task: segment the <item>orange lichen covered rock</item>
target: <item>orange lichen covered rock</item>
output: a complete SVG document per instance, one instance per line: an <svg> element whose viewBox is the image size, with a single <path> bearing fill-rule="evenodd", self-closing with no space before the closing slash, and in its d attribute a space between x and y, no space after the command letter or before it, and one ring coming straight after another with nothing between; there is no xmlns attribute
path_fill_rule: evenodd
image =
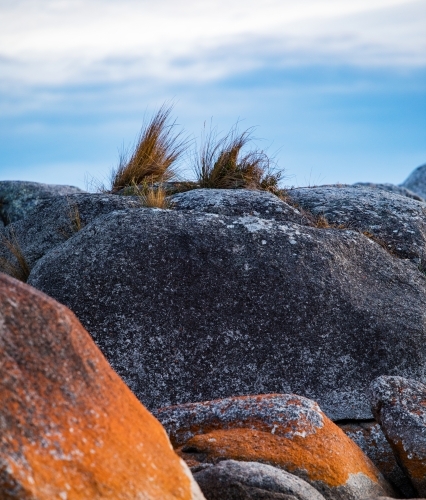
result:
<svg viewBox="0 0 426 500"><path fill-rule="evenodd" d="M199 499L203 497L187 468L172 450L166 434L160 424L139 402L108 364L92 340L71 311L42 293L0 273L0 499L63 500L96 499Z"/></svg>
<svg viewBox="0 0 426 500"><path fill-rule="evenodd" d="M172 442L182 456L193 461L214 463L226 459L266 463L281 468L306 480L322 493L328 499L361 499L369 496L394 495L393 491L377 469L356 444L347 437L340 428L327 418L314 401L295 395L274 394L268 395L238 397L201 403L181 405L162 409L154 412L166 429Z"/></svg>

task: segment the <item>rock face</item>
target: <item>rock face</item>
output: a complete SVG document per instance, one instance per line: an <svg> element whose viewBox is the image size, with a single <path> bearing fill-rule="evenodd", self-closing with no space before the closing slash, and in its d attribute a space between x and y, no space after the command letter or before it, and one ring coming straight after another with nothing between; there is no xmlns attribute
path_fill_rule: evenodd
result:
<svg viewBox="0 0 426 500"><path fill-rule="evenodd" d="M0 498L5 499L119 499L203 499L202 495L187 469L172 450L163 428L138 401L113 371L76 318L67 308L41 293L5 275L0 275L0 418L1 426L0 457Z"/></svg>
<svg viewBox="0 0 426 500"><path fill-rule="evenodd" d="M66 196L84 191L76 187L60 185L53 185L24 181L0 181L0 218L5 225L16 221L25 217L27 213L36 207L43 200L56 196Z"/></svg>
<svg viewBox="0 0 426 500"><path fill-rule="evenodd" d="M303 208L309 210L315 214L322 214L331 223L345 225L349 228L367 233L377 241L400 258L412 259L423 267L426 265L426 203L419 202L390 192L361 186L325 186L316 188L301 188L289 190L289 196Z"/></svg>
<svg viewBox="0 0 426 500"><path fill-rule="evenodd" d="M410 478L419 495L426 496L426 386L418 381L405 379L401 377L381 376L371 384L370 391L372 410L377 420L380 424L387 439L391 445L400 464Z"/></svg>
<svg viewBox="0 0 426 500"><path fill-rule="evenodd" d="M377 184L375 183L359 182L354 184L354 186L361 186L384 190L396 194L408 197L418 201L424 202L425 200L424 198L418 195L412 191L404 187L388 183L381 183Z"/></svg>
<svg viewBox="0 0 426 500"><path fill-rule="evenodd" d="M189 462L215 462L226 459L261 462L281 468L304 479L329 499L362 499L367 496L390 494L392 490L372 463L353 442L332 422L328 419L315 402L292 394L275 394L234 398L176 406L158 410L155 414L167 431L173 444Z"/></svg>
<svg viewBox="0 0 426 500"><path fill-rule="evenodd" d="M178 210L191 210L228 216L255 216L265 219L271 219L279 221L289 221L304 225L313 225L305 215L276 196L271 193L263 191L240 189L231 190L227 189L197 189L175 195L170 197L173 207Z"/></svg>
<svg viewBox="0 0 426 500"><path fill-rule="evenodd" d="M72 237L81 229L99 216L118 210L133 208L140 208L140 203L137 197L120 196L104 194L88 194L84 193L66 196L59 196L40 201L35 209L28 213L25 218L9 225L5 229L3 234L9 239L16 239L30 268L44 255L54 247L63 243L68 239ZM6 248L0 246L0 256L11 258Z"/></svg>
<svg viewBox="0 0 426 500"><path fill-rule="evenodd" d="M284 471L271 466L254 462L239 462L232 460L228 460L198 472L194 476L201 488L207 500L324 500L323 496L305 481Z"/></svg>
<svg viewBox="0 0 426 500"><path fill-rule="evenodd" d="M352 439L371 460L386 479L406 498L414 497L416 493L409 479L398 465L391 447L377 422L355 422L342 424L338 424L348 437Z"/></svg>
<svg viewBox="0 0 426 500"><path fill-rule="evenodd" d="M294 392L316 400L331 419L372 417L365 391L373 379L384 373L423 378L426 359L426 279L412 263L395 258L369 239L353 231L325 230L247 216L229 217L211 214L145 209L133 209L100 216L63 244L54 248L38 261L31 273L29 283L71 308L91 334L111 364L143 403L150 409L193 401L201 401L236 395Z"/></svg>
<svg viewBox="0 0 426 500"><path fill-rule="evenodd" d="M409 176L401 185L402 187L406 188L420 196L426 200L426 163L425 165L420 166L412 172Z"/></svg>

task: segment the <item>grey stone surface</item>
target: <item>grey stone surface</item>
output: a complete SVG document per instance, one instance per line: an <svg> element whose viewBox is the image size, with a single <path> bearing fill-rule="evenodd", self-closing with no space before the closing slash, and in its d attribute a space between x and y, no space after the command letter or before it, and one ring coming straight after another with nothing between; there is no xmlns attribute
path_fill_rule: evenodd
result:
<svg viewBox="0 0 426 500"><path fill-rule="evenodd" d="M325 500L321 494L305 481L287 472L268 465L252 462L240 462L232 460L228 460L195 473L194 476L207 500Z"/></svg>
<svg viewBox="0 0 426 500"><path fill-rule="evenodd" d="M418 195L412 191L404 187L393 184L387 183L377 183L359 182L354 184L354 186L361 186L384 190L390 192L420 201L425 202L424 198Z"/></svg>
<svg viewBox="0 0 426 500"><path fill-rule="evenodd" d="M5 225L24 218L28 212L35 208L42 200L56 196L65 196L83 192L81 189L73 186L44 184L40 183L25 181L0 181L0 218Z"/></svg>
<svg viewBox="0 0 426 500"><path fill-rule="evenodd" d="M406 188L420 196L426 200L426 163L424 165L417 167L401 185L402 187Z"/></svg>
<svg viewBox="0 0 426 500"><path fill-rule="evenodd" d="M196 189L190 191L174 195L170 197L174 209L181 210L193 210L197 212L213 213L228 216L255 216L265 219L271 219L279 221L289 221L304 225L312 225L309 219L297 209L291 206L270 192L244 189Z"/></svg>
<svg viewBox="0 0 426 500"><path fill-rule="evenodd" d="M96 341L111 364L145 405L151 409L169 405L238 395L293 392L314 399L331 418L371 418L370 406L364 391L373 379L385 372L424 379L426 355L426 279L411 262L396 259L366 237L353 231L323 230L290 223L280 223L248 216L238 217L148 209L135 209L108 214L98 218L73 237L41 258L32 271L28 282L72 309Z"/></svg>
<svg viewBox="0 0 426 500"><path fill-rule="evenodd" d="M30 267L34 266L37 261L54 247L63 243L77 233L80 226L83 227L98 217L116 210L121 210L131 208L140 208L140 203L137 197L127 197L105 194L92 194L85 193L65 196L58 196L38 201L38 206L28 213L25 218L6 226L3 234L10 240L16 240L20 247L24 256ZM11 258L10 254L5 247L0 245L0 257Z"/></svg>
<svg viewBox="0 0 426 500"><path fill-rule="evenodd" d="M426 265L426 204L394 193L362 186L324 186L315 188L297 188L289 191L289 196L303 208L309 210L315 214L323 214L330 223L341 224L358 231L366 231L389 250L399 257L411 259L423 267Z"/></svg>
<svg viewBox="0 0 426 500"><path fill-rule="evenodd" d="M370 459L388 481L406 498L414 497L416 493L409 479L399 466L397 462L391 447L381 429L380 425L376 421L364 422L355 422L338 424L345 434L353 440Z"/></svg>
<svg viewBox="0 0 426 500"><path fill-rule="evenodd" d="M376 419L380 424L387 439L391 445L399 463L411 480L419 496L426 496L426 385L416 380L410 380L397 376L381 376L372 383L369 391L372 409Z"/></svg>

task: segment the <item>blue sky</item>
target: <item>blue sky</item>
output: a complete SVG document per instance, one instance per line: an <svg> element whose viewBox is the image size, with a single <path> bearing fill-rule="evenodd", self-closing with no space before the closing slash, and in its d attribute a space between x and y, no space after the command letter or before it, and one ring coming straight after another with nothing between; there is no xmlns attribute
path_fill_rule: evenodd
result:
<svg viewBox="0 0 426 500"><path fill-rule="evenodd" d="M85 179L93 177L104 181L117 162L119 150L133 142L144 120L165 101L173 101L176 120L190 136L197 140L206 120L225 132L239 119L241 129L255 125L256 145L267 149L285 171L284 185L301 185L361 181L401 183L414 168L426 161L426 1L374 0L353 2L330 0L277 0L252 1L220 0L201 2L160 0L156 2L129 0L50 0L2 0L0 8L0 178L80 185L85 188ZM190 177L190 155L182 165Z"/></svg>

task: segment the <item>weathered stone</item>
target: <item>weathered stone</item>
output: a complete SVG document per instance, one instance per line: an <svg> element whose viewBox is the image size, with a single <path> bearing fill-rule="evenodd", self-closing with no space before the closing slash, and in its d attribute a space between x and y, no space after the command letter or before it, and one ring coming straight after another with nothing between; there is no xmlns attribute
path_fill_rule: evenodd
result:
<svg viewBox="0 0 426 500"><path fill-rule="evenodd" d="M303 208L317 215L321 214L331 223L344 225L348 228L364 232L374 240L399 257L411 259L422 266L426 267L426 204L403 196L381 190L360 186L324 186L315 188L298 188L289 191L289 196Z"/></svg>
<svg viewBox="0 0 426 500"><path fill-rule="evenodd" d="M281 468L306 480L328 499L361 499L366 496L390 494L394 492L376 468L355 443L344 434L340 428L327 418L314 401L292 394L265 395L231 398L201 403L193 403L160 409L154 413L165 428L173 445L177 447L182 457L191 461L215 463L227 459L261 462Z"/></svg>
<svg viewBox="0 0 426 500"><path fill-rule="evenodd" d="M354 184L354 186L359 186L368 187L376 189L380 189L386 191L411 198L418 201L424 202L426 200L415 193L404 187L388 183L377 183L359 182Z"/></svg>
<svg viewBox="0 0 426 500"><path fill-rule="evenodd" d="M395 458L393 451L381 429L380 425L374 421L369 422L357 422L338 424L348 437L352 439L371 460L386 479L406 498L413 497L416 493L409 479L399 466Z"/></svg>
<svg viewBox="0 0 426 500"><path fill-rule="evenodd" d="M257 216L263 219L271 219L279 221L289 221L305 225L313 225L307 216L285 202L270 192L244 189L197 189L171 196L170 199L174 209L181 210L193 210L197 212L213 213L228 216Z"/></svg>
<svg viewBox="0 0 426 500"><path fill-rule="evenodd" d="M9 224L25 217L27 213L35 208L43 200L56 196L65 196L81 192L83 192L80 188L63 185L53 185L24 181L0 181L0 218L4 224Z"/></svg>
<svg viewBox="0 0 426 500"><path fill-rule="evenodd" d="M0 273L0 426L1 430L0 451L0 499L114 499L203 499L202 495L187 468L172 450L164 430L158 422L139 402L111 368L75 316L65 307L40 292Z"/></svg>
<svg viewBox="0 0 426 500"><path fill-rule="evenodd" d="M409 176L401 185L401 186L406 188L423 198L426 199L426 163L425 165L420 166L413 171Z"/></svg>
<svg viewBox="0 0 426 500"><path fill-rule="evenodd" d="M239 462L232 460L227 460L194 474L195 479L201 488L207 500L324 500L323 496L305 481L287 472L268 465L252 462Z"/></svg>
<svg viewBox="0 0 426 500"><path fill-rule="evenodd" d="M27 214L25 218L7 226L3 234L9 239L13 239L17 241L24 256L29 266L33 267L38 260L56 246L61 244L73 236L86 225L98 217L111 212L131 208L140 208L141 204L137 197L125 197L106 194L92 194L85 193L66 196L60 196L40 201L36 208ZM0 256L11 258L10 254L4 246L0 247Z"/></svg>
<svg viewBox="0 0 426 500"><path fill-rule="evenodd" d="M411 262L395 258L363 235L352 231L325 230L245 216L239 217L149 209L134 209L108 214L97 219L39 260L30 275L29 282L71 308L91 334L113 367L148 408L238 395L294 392L316 400L332 419L372 417L365 391L372 380L382 373L394 373L411 377L423 377L426 358L426 279Z"/></svg>
<svg viewBox="0 0 426 500"><path fill-rule="evenodd" d="M381 376L372 383L370 389L370 395L372 410L395 454L401 466L409 477L419 495L426 496L426 386L415 380L409 380L396 376Z"/></svg>

